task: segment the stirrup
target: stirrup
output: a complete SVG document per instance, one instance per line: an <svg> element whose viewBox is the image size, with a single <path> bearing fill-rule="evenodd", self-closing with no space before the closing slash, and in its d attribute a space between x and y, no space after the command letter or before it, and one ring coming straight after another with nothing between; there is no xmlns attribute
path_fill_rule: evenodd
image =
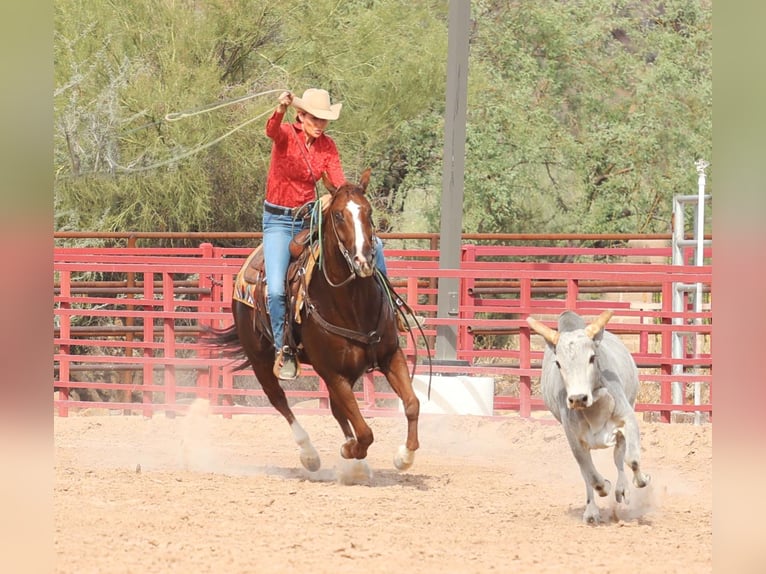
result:
<svg viewBox="0 0 766 574"><path fill-rule="evenodd" d="M396 316L397 328L399 332L406 333L414 329L422 329L426 320L422 317L407 313L398 313L397 311Z"/></svg>
<svg viewBox="0 0 766 574"><path fill-rule="evenodd" d="M273 369L273 372L276 377L283 380L293 380L297 378L300 373L300 365L294 353L289 347L285 346L278 352Z"/></svg>

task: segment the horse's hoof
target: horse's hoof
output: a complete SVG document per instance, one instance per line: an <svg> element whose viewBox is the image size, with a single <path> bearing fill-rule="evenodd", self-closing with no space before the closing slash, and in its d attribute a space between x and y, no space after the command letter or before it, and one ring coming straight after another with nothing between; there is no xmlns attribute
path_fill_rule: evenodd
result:
<svg viewBox="0 0 766 574"><path fill-rule="evenodd" d="M341 484L346 485L369 484L371 477L371 471L365 459L355 459L347 460L341 459L337 467L337 481Z"/></svg>
<svg viewBox="0 0 766 574"><path fill-rule="evenodd" d="M312 449L305 449L301 451L300 458L302 464L309 472L314 472L320 469L321 465L321 461L319 456L316 450Z"/></svg>
<svg viewBox="0 0 766 574"><path fill-rule="evenodd" d="M401 471L409 469L412 465L414 461L414 451L409 450L405 445L401 445L398 450L394 458L394 465L396 469Z"/></svg>

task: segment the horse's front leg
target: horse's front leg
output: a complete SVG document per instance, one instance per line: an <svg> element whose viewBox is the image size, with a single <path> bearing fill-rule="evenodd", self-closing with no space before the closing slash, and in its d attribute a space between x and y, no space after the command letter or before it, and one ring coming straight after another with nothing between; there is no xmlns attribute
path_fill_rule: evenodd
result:
<svg viewBox="0 0 766 574"><path fill-rule="evenodd" d="M352 429L348 419L344 411L337 402L330 395L330 408L333 415L340 427L345 437L345 442L341 449L341 455L345 458L351 458L351 456L347 456L350 451L350 444L356 440ZM346 453L344 455L344 447Z"/></svg>
<svg viewBox="0 0 766 574"><path fill-rule="evenodd" d="M374 439L372 431L362 416L350 382L340 377L336 377L332 383L328 383L331 410L345 437L345 441L341 446L340 452L342 459L337 468L337 477L339 482L343 484L361 484L368 483L371 478L371 472L366 460L367 452Z"/></svg>
<svg viewBox="0 0 766 574"><path fill-rule="evenodd" d="M341 447L341 456L346 459L366 459L368 449L374 439L372 431L362 416L352 387L353 382L337 375L332 377L324 377L330 397L331 411L338 422L344 434L345 441Z"/></svg>
<svg viewBox="0 0 766 574"><path fill-rule="evenodd" d="M368 484L372 476L371 470L365 458L356 458L361 452L360 447L350 423L342 406L333 397L331 392L330 401L330 408L343 433L345 440L340 449L341 459L336 466L337 480L342 484L348 485L359 484Z"/></svg>
<svg viewBox="0 0 766 574"><path fill-rule="evenodd" d="M398 349L391 360L387 370L383 371L391 387L401 400L408 423L406 443L400 446L394 458L394 465L399 470L406 470L413 464L415 451L419 448L418 431L419 401L414 391L404 355L401 349Z"/></svg>

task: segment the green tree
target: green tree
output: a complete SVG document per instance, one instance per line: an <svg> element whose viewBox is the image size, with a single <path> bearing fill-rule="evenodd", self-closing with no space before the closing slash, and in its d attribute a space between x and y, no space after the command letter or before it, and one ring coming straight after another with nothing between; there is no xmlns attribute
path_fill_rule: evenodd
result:
<svg viewBox="0 0 766 574"><path fill-rule="evenodd" d="M372 196L381 230L437 231L439 227L447 40L447 2L443 0L299 0L284 6L261 0L213 0L206 2L55 0L55 224L57 229L158 231L258 230L270 145L262 129L280 90L322 86L345 105L340 119L331 125L349 179L355 179L366 166L373 166ZM696 190L695 159L710 159L712 144L712 9L710 1L544 0L537 2L473 0L470 50L464 230L488 232L668 232L672 195Z"/></svg>

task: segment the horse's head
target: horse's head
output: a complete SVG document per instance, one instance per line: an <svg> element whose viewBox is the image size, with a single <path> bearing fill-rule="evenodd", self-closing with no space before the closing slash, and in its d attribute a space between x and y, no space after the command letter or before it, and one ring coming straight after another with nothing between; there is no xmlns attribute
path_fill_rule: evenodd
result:
<svg viewBox="0 0 766 574"><path fill-rule="evenodd" d="M365 194L369 182L371 170L369 168L364 171L358 184L345 183L336 188L323 172L322 178L324 185L331 194L331 202L324 215L324 238L325 251L332 251L334 247L340 252L355 275L361 277L370 277L374 272L375 241L371 206ZM330 257L330 253L326 252L325 257Z"/></svg>

